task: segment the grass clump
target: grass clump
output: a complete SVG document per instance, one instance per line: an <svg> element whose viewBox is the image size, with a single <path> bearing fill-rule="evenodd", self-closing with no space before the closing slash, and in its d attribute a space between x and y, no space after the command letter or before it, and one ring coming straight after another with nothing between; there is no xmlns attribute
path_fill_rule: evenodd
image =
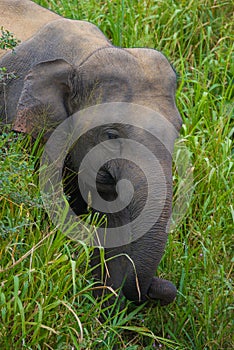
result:
<svg viewBox="0 0 234 350"><path fill-rule="evenodd" d="M97 25L115 45L126 47L149 47L158 49L168 56L180 76L177 97L177 104L184 122L180 138L189 151L193 172L193 189L189 207L179 226L175 227L170 236L165 255L159 267L158 274L173 281L177 285L179 292L176 302L165 308L149 306L136 308L129 304L122 310L112 307L104 315L102 304L93 298L92 291L95 286L89 265L91 251L85 246L71 241L55 229L45 214L38 190L34 165L37 156L35 149L29 157L26 147L24 137L10 133L3 133L1 137L1 164L0 197L1 201L0 230L1 243L0 252L0 348L6 349L111 349L117 344L122 349L134 350L147 349L181 349L208 350L233 349L232 300L232 279L233 263L231 250L234 212L232 195L233 191L233 54L232 5L230 1L217 2L211 1L144 1L126 0L111 2L47 0L37 0L38 3L66 17L90 21ZM174 168L175 200L178 175ZM99 322L101 314L104 322Z"/></svg>

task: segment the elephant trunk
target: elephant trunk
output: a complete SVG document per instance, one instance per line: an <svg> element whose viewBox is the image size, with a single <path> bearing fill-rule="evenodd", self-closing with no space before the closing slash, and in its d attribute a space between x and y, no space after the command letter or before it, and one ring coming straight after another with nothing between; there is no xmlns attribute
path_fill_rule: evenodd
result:
<svg viewBox="0 0 234 350"><path fill-rule="evenodd" d="M167 226L171 213L172 191L170 166L167 166L163 177L156 176L154 182L150 181L141 174L132 166L131 171L125 166L121 176L126 179L125 175L129 177L129 172L131 177L131 182L134 188L134 195L132 200L125 210L128 212L128 219L131 224L131 233L133 238L131 243L111 249L111 248L106 249L106 257L109 258L108 263L109 282L114 288L122 287L122 292L127 299L136 302L143 302L150 298L161 299L163 304L167 304L167 300L163 300L163 287L159 289L160 283L158 278L156 284L154 275L162 257L167 239ZM175 296L175 287L171 284L173 287L168 295L168 300L173 300ZM151 195L153 202L146 197ZM110 216L109 222L114 218ZM128 194L126 191L126 196L128 200Z"/></svg>
<svg viewBox="0 0 234 350"><path fill-rule="evenodd" d="M157 230L153 227L151 231L146 234L138 240L132 243L129 248L130 252L128 254L132 260L129 260L124 264L128 266L125 271L126 276L125 281L123 287L123 293L127 299L132 301L139 302L145 301L148 299L150 287L157 268L163 255L164 250L167 238L166 231L157 229ZM143 247L143 251L140 253L140 247Z"/></svg>

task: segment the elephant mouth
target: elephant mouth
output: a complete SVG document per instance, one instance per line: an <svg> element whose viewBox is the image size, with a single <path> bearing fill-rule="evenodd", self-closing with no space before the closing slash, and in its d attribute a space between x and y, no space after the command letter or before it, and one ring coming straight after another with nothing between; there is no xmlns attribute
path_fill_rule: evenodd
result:
<svg viewBox="0 0 234 350"><path fill-rule="evenodd" d="M117 195L116 188L116 181L109 172L101 170L97 173L96 180L96 184L97 190L99 194L104 200L111 201L115 199L116 199Z"/></svg>
<svg viewBox="0 0 234 350"><path fill-rule="evenodd" d="M112 186L116 184L116 182L112 175L108 172L101 169L101 170L98 171L96 178L96 182L102 184L112 185Z"/></svg>

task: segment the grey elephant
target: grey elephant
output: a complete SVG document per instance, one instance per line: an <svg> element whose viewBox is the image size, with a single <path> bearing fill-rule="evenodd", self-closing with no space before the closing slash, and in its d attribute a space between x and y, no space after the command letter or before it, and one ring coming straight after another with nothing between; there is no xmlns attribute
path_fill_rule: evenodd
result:
<svg viewBox="0 0 234 350"><path fill-rule="evenodd" d="M107 216L107 228L118 228L127 225L129 232L134 234L134 221L144 208L147 200L148 180L141 169L152 161L138 153L138 164L121 156L123 140L133 140L148 149L156 157L163 174L162 182L157 175L151 186L156 189L157 196L145 213L145 217L152 223L146 232L136 238L115 246L105 248L106 261L104 275L101 270L99 250L95 249L91 263L94 267L94 278L116 290L120 288L120 294L137 303L149 300L159 300L162 306L172 302L176 296L176 287L169 281L155 277L155 272L163 255L168 233L168 225L171 214L172 200L172 164L171 153L173 145L181 126L181 118L175 104L176 74L165 56L156 50L140 48L126 49L114 47L96 26L88 22L64 19L50 13L48 18L36 25L22 43L13 52L8 52L0 58L0 67L6 67L8 72L14 72L17 77L6 82L0 86L0 114L2 119L13 124L13 130L30 134L35 138L43 130L43 141L47 141L55 129L70 117L78 114L78 124L80 111L96 105L127 104L139 106L139 115L132 113L129 121L117 122L106 114L104 119L97 125L91 117L88 132L84 132L67 156L63 167L64 185L64 192L69 195L70 206L78 216L88 212L88 195L93 189L86 177L79 173L83 157L94 147L103 141L113 141L118 150L119 156L108 160L100 167L94 177L98 194L108 205L119 196L118 183L124 178L132 183L133 194L129 203L116 212L109 212L105 207L98 211ZM21 2L37 11L41 11L39 7L26 0ZM161 186L164 186L164 199L159 212L157 209L161 202L160 196ZM92 197L91 211L95 214L95 193ZM81 119L79 127L85 130L85 121ZM27 25L27 19L22 15L20 20ZM163 135L166 145L161 142L159 134ZM40 16L48 16L44 8ZM144 108L149 111L144 117ZM159 136L155 138L149 130ZM10 1L3 1L6 5Z"/></svg>

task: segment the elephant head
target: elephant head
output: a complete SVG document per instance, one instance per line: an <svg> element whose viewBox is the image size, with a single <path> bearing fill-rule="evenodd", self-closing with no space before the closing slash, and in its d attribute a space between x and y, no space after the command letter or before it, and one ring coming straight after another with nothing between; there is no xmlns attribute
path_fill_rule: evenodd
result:
<svg viewBox="0 0 234 350"><path fill-rule="evenodd" d="M18 79L9 82L0 92L1 114L7 119L16 115L13 125L14 130L29 133L36 137L43 129L46 142L55 128L72 116L73 122L78 124L81 132L68 154L64 166L64 191L69 194L71 207L78 216L87 212L88 193L92 193L92 212L97 211L107 216L107 231L115 228L115 234L126 228L127 239L117 244L106 246L105 253L107 261L104 276L101 271L99 254L96 249L91 263L95 266L94 273L96 277L115 289L122 287L121 291L130 301L141 302L149 298L161 300L161 304L167 304L174 300L177 291L172 283L153 276L162 257L167 239L168 224L171 213L172 195L171 154L174 142L181 125L181 119L175 104L176 74L166 58L156 50L148 49L123 49L112 46L98 29L89 23L62 19L48 24L29 40L21 44L12 56L10 52L1 59L0 64L16 72ZM99 113L89 119L81 118L80 111L89 109L96 105L104 106L105 114ZM101 166L96 156L87 159L84 166L83 160L96 146L100 146L99 153L108 154ZM112 204L117 198L123 205L114 210ZM116 106L117 119L112 117L112 111L109 107ZM139 224L137 218L144 211L144 220ZM132 159L124 153L132 149ZM153 159L157 159L157 166L151 166ZM155 158L148 157L147 148ZM100 199L105 203L99 209ZM149 192L151 201L146 205ZM95 158L99 166L94 169ZM146 166L148 170L146 175L143 170ZM136 234L142 227L144 232ZM144 152L139 148L135 145L141 145Z"/></svg>

